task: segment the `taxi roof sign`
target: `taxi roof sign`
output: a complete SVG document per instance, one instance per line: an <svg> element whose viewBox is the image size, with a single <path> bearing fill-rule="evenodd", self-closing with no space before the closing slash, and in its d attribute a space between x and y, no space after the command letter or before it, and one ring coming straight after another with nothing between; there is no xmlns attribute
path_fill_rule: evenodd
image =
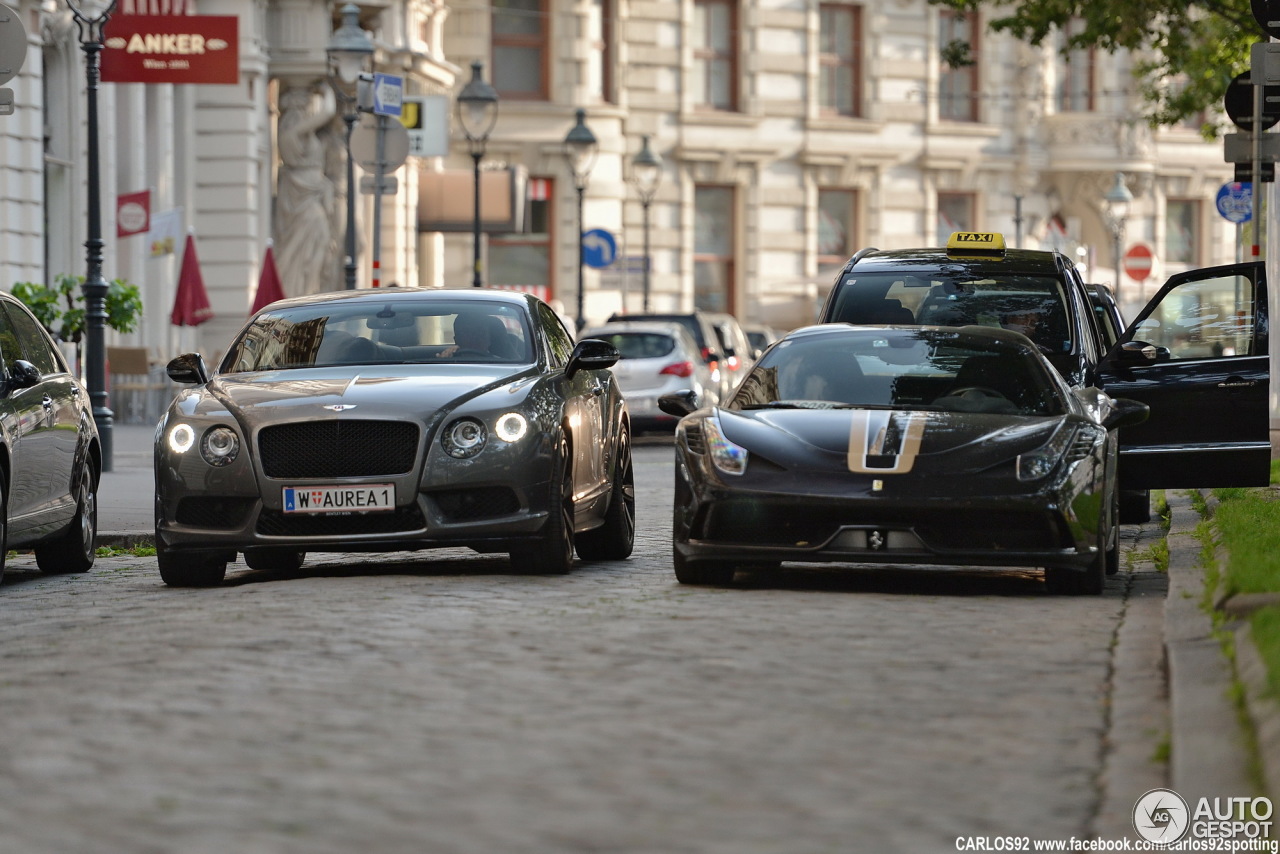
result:
<svg viewBox="0 0 1280 854"><path fill-rule="evenodd" d="M946 248L949 256L956 257L1003 257L1006 249L1005 239L1001 233L979 232L953 232L949 239Z"/></svg>

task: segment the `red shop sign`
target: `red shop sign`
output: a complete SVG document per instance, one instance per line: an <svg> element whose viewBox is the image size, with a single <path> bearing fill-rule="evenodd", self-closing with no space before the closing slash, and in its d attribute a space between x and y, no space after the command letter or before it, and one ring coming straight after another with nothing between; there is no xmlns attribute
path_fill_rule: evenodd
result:
<svg viewBox="0 0 1280 854"><path fill-rule="evenodd" d="M101 54L101 79L106 83L238 84L238 16L119 15L111 18L104 28L104 49Z"/></svg>

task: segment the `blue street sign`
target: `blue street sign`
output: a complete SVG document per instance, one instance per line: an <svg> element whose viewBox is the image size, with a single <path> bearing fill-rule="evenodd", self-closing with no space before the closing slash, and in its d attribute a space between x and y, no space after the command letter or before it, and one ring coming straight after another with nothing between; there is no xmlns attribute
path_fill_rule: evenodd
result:
<svg viewBox="0 0 1280 854"><path fill-rule="evenodd" d="M598 268L603 268L611 266L617 257L617 247L615 238L610 232L604 229L592 229L583 234L582 262L589 267Z"/></svg>
<svg viewBox="0 0 1280 854"><path fill-rule="evenodd" d="M400 117L402 112L403 94L403 77L381 73L374 73L373 92L374 101L373 112L377 115Z"/></svg>
<svg viewBox="0 0 1280 854"><path fill-rule="evenodd" d="M1217 209L1221 216L1231 222L1239 224L1249 221L1252 216L1252 184L1247 182L1230 182L1222 186L1216 195L1216 203Z"/></svg>

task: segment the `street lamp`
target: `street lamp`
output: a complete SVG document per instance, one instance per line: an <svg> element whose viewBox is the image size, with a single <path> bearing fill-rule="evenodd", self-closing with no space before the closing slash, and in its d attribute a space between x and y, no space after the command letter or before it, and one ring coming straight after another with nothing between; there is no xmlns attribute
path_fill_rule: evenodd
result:
<svg viewBox="0 0 1280 854"><path fill-rule="evenodd" d="M477 60L472 62L472 78L464 87L457 98L458 117L467 140L474 167L473 230L473 287L482 287L481 264L481 223L480 200L481 163L489 136L496 123L499 99L496 90L483 79L483 63Z"/></svg>
<svg viewBox="0 0 1280 854"><path fill-rule="evenodd" d="M662 158L652 151L649 144L650 135L642 135L642 148L632 160L632 169L631 180L640 198L643 210L644 264L643 279L643 312L647 314L650 310L651 270L652 265L650 243L650 206L662 177Z"/></svg>
<svg viewBox="0 0 1280 854"><path fill-rule="evenodd" d="M1127 187L1122 171L1115 174L1115 184L1104 196L1108 226L1113 237L1115 257L1115 297L1119 302L1121 282L1123 245L1126 222L1133 196Z"/></svg>
<svg viewBox="0 0 1280 854"><path fill-rule="evenodd" d="M352 2L342 6L342 24L333 33L326 49L330 67L331 84L344 105L346 164L346 221L344 275L346 289L356 289L356 236L354 170L351 149L352 132L359 116L358 97L353 90L368 58L372 56L375 48L369 34L359 26L359 7Z"/></svg>
<svg viewBox="0 0 1280 854"><path fill-rule="evenodd" d="M566 135L563 145L563 155L572 174L577 195L578 237L578 282L576 328L580 332L585 325L584 308L583 216L584 196L588 181L598 150L597 138L585 124L585 109L576 109L576 123Z"/></svg>
<svg viewBox="0 0 1280 854"><path fill-rule="evenodd" d="M102 273L103 243L101 232L97 93L100 76L100 52L104 49L103 30L116 6L116 0L112 0L95 15L86 14L73 0L67 2L79 30L79 40L86 59L87 206L86 275L82 288L85 304L84 338L85 376L102 453L102 472L113 472L113 414L110 408L106 384L105 356L106 298L109 287Z"/></svg>

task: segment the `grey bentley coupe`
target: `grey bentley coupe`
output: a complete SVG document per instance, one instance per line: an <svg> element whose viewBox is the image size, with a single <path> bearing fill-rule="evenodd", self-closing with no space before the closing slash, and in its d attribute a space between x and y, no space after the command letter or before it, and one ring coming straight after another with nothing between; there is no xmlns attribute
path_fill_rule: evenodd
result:
<svg viewBox="0 0 1280 854"><path fill-rule="evenodd" d="M270 304L249 320L212 374L196 353L176 357L167 368L173 381L192 385L178 394L158 424L155 452L157 553L162 580L176 586L216 586L239 552L253 569L295 570L308 552L409 550L462 545L480 552L508 552L516 571L557 574L571 570L574 551L584 559L622 560L631 554L634 535L634 493L627 408L609 370L620 354L606 342L588 339L576 343L551 307L532 295L502 291L381 288L299 297Z"/></svg>

